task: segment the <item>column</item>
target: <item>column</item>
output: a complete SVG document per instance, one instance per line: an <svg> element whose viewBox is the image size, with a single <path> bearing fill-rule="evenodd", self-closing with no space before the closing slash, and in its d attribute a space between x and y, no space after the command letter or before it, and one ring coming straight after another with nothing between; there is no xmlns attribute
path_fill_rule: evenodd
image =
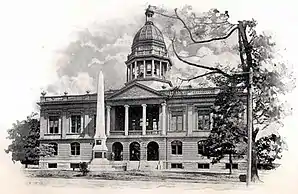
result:
<svg viewBox="0 0 298 194"><path fill-rule="evenodd" d="M188 108L188 114L187 118L188 126L187 134L190 135L191 135L193 127L193 107L192 105L188 105L187 110Z"/></svg>
<svg viewBox="0 0 298 194"><path fill-rule="evenodd" d="M128 134L129 122L129 105L124 105L125 109L125 136L129 135Z"/></svg>
<svg viewBox="0 0 298 194"><path fill-rule="evenodd" d="M162 62L160 60L159 63L160 61L159 66L158 76L160 77L161 75L162 66Z"/></svg>
<svg viewBox="0 0 298 194"><path fill-rule="evenodd" d="M127 82L129 81L129 69L127 65L127 70L126 74Z"/></svg>
<svg viewBox="0 0 298 194"><path fill-rule="evenodd" d="M138 69L137 65L137 61L135 61L134 64L134 78L137 78L137 73Z"/></svg>
<svg viewBox="0 0 298 194"><path fill-rule="evenodd" d="M130 74L130 78L131 76L130 80L134 79L133 78L133 70L134 66L133 68L134 63L131 63L130 66L130 72L131 70Z"/></svg>
<svg viewBox="0 0 298 194"><path fill-rule="evenodd" d="M143 110L143 115L142 119L143 119L142 131L142 135L146 135L146 127L147 123L146 114L146 107L147 105L146 104L142 104Z"/></svg>
<svg viewBox="0 0 298 194"><path fill-rule="evenodd" d="M151 76L154 76L155 68L154 59L152 60L151 69Z"/></svg>
<svg viewBox="0 0 298 194"><path fill-rule="evenodd" d="M107 117L106 122L107 120L106 127L106 135L109 136L110 134L110 113L111 107L109 106L105 107L107 108Z"/></svg>
<svg viewBox="0 0 298 194"><path fill-rule="evenodd" d="M44 134L47 133L47 119L45 117L44 113L41 113L40 120L40 139L43 139L44 138Z"/></svg>
<svg viewBox="0 0 298 194"><path fill-rule="evenodd" d="M166 135L166 103L162 103L162 135Z"/></svg>
<svg viewBox="0 0 298 194"><path fill-rule="evenodd" d="M211 132L213 125L213 113L211 112L209 116L210 118L209 117L210 121L209 129Z"/></svg>
<svg viewBox="0 0 298 194"><path fill-rule="evenodd" d="M87 128L90 121L89 117L89 113L87 112L86 111L84 118L85 116L84 120L85 118L84 127L85 128Z"/></svg>
<svg viewBox="0 0 298 194"><path fill-rule="evenodd" d="M59 127L58 125L59 133L62 134L62 115L59 116L59 122L58 120L59 125L58 123Z"/></svg>
<svg viewBox="0 0 298 194"><path fill-rule="evenodd" d="M82 133L84 130L84 115L82 113L81 118L81 127L80 132Z"/></svg>
<svg viewBox="0 0 298 194"><path fill-rule="evenodd" d="M145 79L146 75L146 64L144 59L143 64L143 76Z"/></svg>
<svg viewBox="0 0 298 194"><path fill-rule="evenodd" d="M87 134L89 137L90 132L89 129L90 129L88 125L89 125L90 121L89 112L85 112L84 119L84 125L83 125L86 132L86 136Z"/></svg>

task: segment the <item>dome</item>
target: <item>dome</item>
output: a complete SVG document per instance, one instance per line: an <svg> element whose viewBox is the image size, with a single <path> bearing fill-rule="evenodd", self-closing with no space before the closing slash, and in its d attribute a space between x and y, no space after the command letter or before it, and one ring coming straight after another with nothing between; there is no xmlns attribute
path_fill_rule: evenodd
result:
<svg viewBox="0 0 298 194"><path fill-rule="evenodd" d="M152 42L154 42L158 44L165 45L164 40L162 33L151 21L147 21L143 27L137 32L133 40L133 44L132 47L136 46L138 43L142 43L143 44L149 41Z"/></svg>

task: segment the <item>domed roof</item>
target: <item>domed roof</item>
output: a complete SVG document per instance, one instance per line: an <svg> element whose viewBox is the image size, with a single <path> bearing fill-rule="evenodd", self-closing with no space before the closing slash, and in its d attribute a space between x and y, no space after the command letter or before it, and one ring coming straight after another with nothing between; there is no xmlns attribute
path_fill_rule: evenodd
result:
<svg viewBox="0 0 298 194"><path fill-rule="evenodd" d="M165 45L164 40L162 33L151 21L147 21L143 27L137 32L133 40L133 46L141 42L148 41L155 41L163 45Z"/></svg>

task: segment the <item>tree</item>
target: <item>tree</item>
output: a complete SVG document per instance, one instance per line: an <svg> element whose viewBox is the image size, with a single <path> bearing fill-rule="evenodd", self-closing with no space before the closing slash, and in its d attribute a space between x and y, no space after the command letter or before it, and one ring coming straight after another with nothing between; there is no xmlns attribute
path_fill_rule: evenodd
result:
<svg viewBox="0 0 298 194"><path fill-rule="evenodd" d="M245 21L239 21L238 24L232 24L228 21L229 17L228 10L221 14L217 9L213 9L206 13L198 14L192 11L191 6L185 6L182 10L175 9L173 14L164 9L154 7L157 14L168 19L167 23L165 24L164 31L171 41L172 53L179 61L191 66L197 67L200 74L187 78L181 78L182 81L188 81L208 76L215 85L221 87L221 91L218 97L233 92L230 87L238 87L240 93L252 94L246 90L254 88L252 98L248 97L249 100L248 107L252 106L252 111L248 111L252 119L252 164L251 169L253 182L259 180L257 168L257 151L256 142L259 132L267 129L274 123L281 123L281 119L285 117L289 112L285 109L284 103L280 101L279 96L291 91L294 87L284 87L289 85L294 86L294 80L291 72L288 70L283 62L276 62L274 58L275 50L275 44L272 40L272 37L265 34L258 34L255 29L257 23L255 20ZM238 31L238 45L230 47L229 51L239 54L240 64L236 67L226 67L224 68L220 65L214 67L199 63L199 59L202 58L194 47L199 48L204 44L220 41L226 42L229 37L235 36ZM225 102L219 103L219 107L227 106L222 109L222 115L218 115L222 120L226 120L230 122L229 124L219 120L219 124L233 126L232 115L228 113L238 106L232 106L235 102L239 103L239 97L233 96ZM233 130L234 137L242 137L246 143L248 139L247 127L236 127L237 130ZM242 111L238 110L235 112L243 113L244 109ZM226 130L226 128L218 127L218 129Z"/></svg>
<svg viewBox="0 0 298 194"><path fill-rule="evenodd" d="M274 164L273 162L277 159L281 159L282 155L282 152L285 148L286 143L282 140L281 136L274 134L269 135L271 136L266 136L261 138L256 141L256 145L257 149L258 157L259 162L258 163L262 168L269 169L275 168Z"/></svg>
<svg viewBox="0 0 298 194"><path fill-rule="evenodd" d="M239 128L245 128L245 124L243 120L243 114L240 113L243 112L245 104L243 98L239 93L239 88L226 86L226 89L219 93L215 101L214 106L212 111L214 115L212 119L213 120L213 124L211 132L208 138L203 141L202 145L204 148L204 152L201 154L213 159L212 160L213 164L218 162L222 159L228 154L229 160L229 171L231 175L232 169L233 162L232 158L235 156L239 158L242 157L245 150L245 141L243 136L237 135ZM231 103L230 99L235 99Z"/></svg>
<svg viewBox="0 0 298 194"><path fill-rule="evenodd" d="M39 160L39 156L48 156L52 155L55 151L52 145L40 145L39 140L40 125L39 121L36 117L37 113L32 113L27 119L22 121L18 121L14 123L12 128L7 130L8 134L7 140L8 139L12 140L12 142L5 151L7 153L12 153L12 162L19 161L27 168L28 164L36 164Z"/></svg>

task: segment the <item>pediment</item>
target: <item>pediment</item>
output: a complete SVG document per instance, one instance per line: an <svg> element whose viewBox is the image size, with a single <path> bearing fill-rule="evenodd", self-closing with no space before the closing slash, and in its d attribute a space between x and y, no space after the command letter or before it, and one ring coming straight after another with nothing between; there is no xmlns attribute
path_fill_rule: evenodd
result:
<svg viewBox="0 0 298 194"><path fill-rule="evenodd" d="M134 85L127 86L122 89L108 98L110 100L119 100L136 99L145 99L160 98L164 96L151 88L148 87L141 84L132 84Z"/></svg>

